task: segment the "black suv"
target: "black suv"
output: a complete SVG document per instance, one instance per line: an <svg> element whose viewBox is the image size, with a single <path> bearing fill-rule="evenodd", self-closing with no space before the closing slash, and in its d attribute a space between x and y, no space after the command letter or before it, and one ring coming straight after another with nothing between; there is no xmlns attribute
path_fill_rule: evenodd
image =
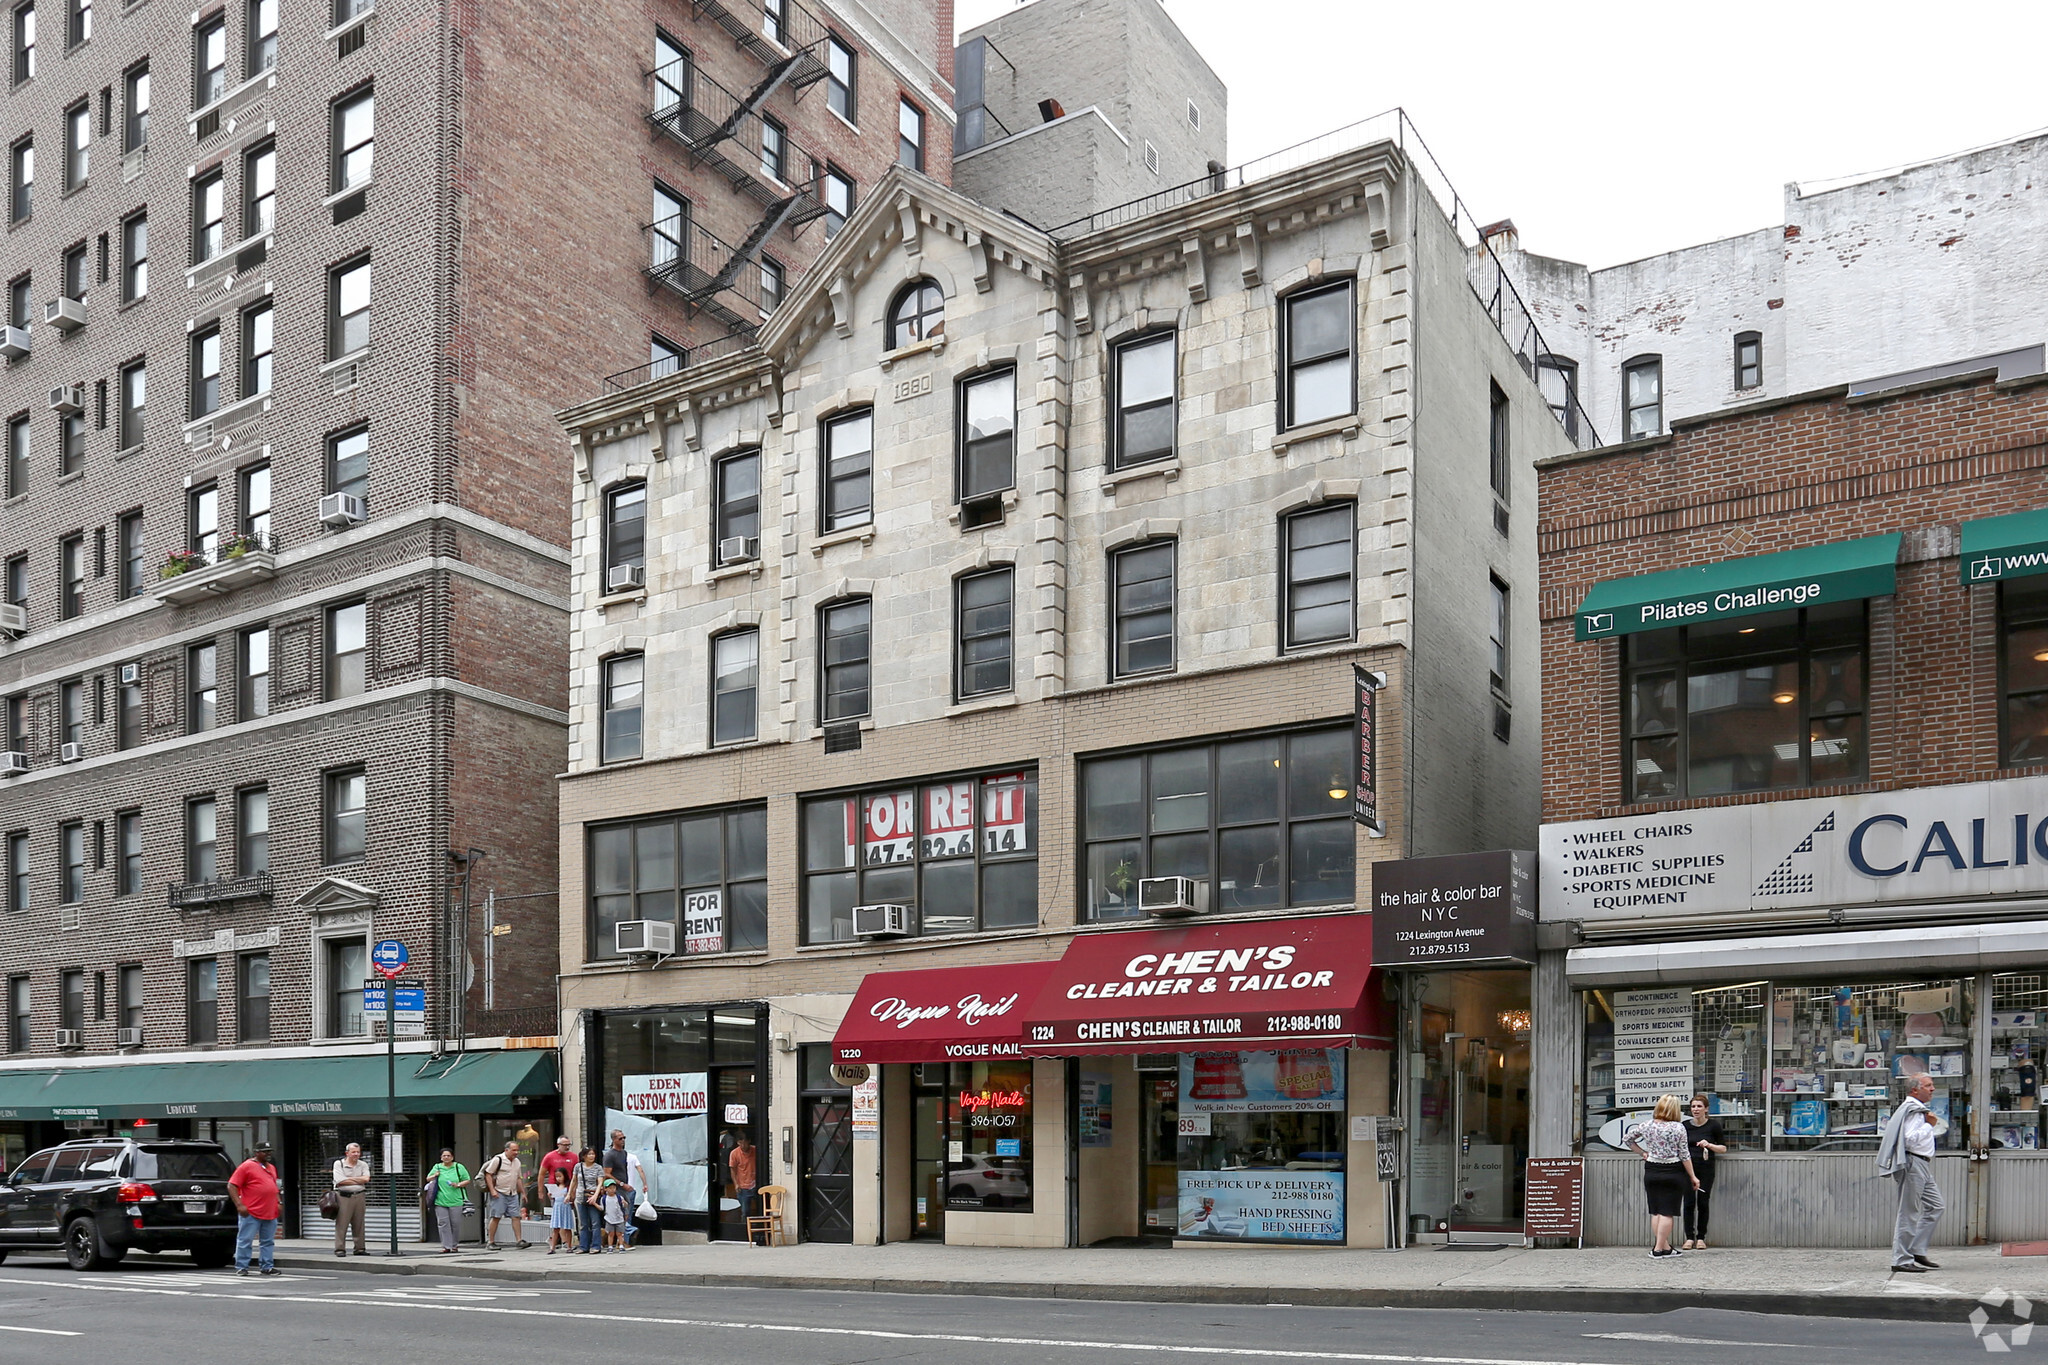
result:
<svg viewBox="0 0 2048 1365"><path fill-rule="evenodd" d="M0 1180L0 1261L11 1251L59 1249L74 1270L92 1270L118 1263L128 1251L186 1250L202 1268L217 1268L232 1261L238 1217L227 1187L233 1168L223 1147L208 1141L133 1141L119 1137L70 1141L30 1156Z"/></svg>

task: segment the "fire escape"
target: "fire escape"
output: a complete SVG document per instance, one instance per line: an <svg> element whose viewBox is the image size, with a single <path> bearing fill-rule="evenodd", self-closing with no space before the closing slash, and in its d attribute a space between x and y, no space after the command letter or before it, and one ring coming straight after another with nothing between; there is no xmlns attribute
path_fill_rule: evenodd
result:
<svg viewBox="0 0 2048 1365"><path fill-rule="evenodd" d="M684 58L650 73L652 85L651 126L683 145L695 163L721 174L737 193L759 205L762 216L739 244L728 243L684 213L649 226L650 260L645 273L724 325L732 334L751 336L780 300L761 261L763 249L778 230L796 231L828 211L821 192L822 160L809 155L762 111L772 94L785 87L800 95L827 75L828 29L794 0L763 0L736 10L720 0L697 0L696 9L764 64L764 77L744 95L725 88Z"/></svg>

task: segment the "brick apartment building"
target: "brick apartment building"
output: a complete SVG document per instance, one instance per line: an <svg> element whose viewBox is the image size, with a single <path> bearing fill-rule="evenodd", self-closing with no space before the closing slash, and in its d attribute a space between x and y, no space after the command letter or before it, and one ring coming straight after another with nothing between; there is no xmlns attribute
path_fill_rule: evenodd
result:
<svg viewBox="0 0 2048 1365"><path fill-rule="evenodd" d="M296 1203L312 1204L324 1160L383 1111L381 1079L369 1087L361 991L371 942L405 940L427 1010L402 1087L410 1164L421 1142L456 1141L466 1161L500 1128L546 1142L556 1109L551 1051L506 1052L476 1039L553 1032L555 779L565 748L570 463L550 414L619 371L662 369L762 322L761 270L793 282L862 194L900 159L943 179L950 168L950 6L798 0L643 6L472 6L429 0L209 3L191 11L138 0L33 0L8 9L6 313L0 409L6 423L0 688L7 724L0 818L6 842L5 1048L0 1064L0 1164L62 1134L143 1120L163 1132L281 1140ZM427 1058L466 1037L460 1061Z"/></svg>
<svg viewBox="0 0 2048 1365"><path fill-rule="evenodd" d="M1707 1092L1734 1149L1718 1168L1713 1241L1744 1245L1881 1246L1889 1242L1896 1192L1868 1176L1875 1131L1908 1075L1930 1073L1947 1123L1934 1163L1951 1208L1940 1235L1953 1244L2035 1234L2045 1186L2036 1074L2048 1009L2048 775L2048 382L1998 378L1996 358L1964 376L1898 375L1677 420L1668 436L1545 460L1539 467L1545 727L1537 1085L1574 1100L1535 1135L1539 1155L1587 1154L1587 1237L1625 1243L1646 1235L1636 1160L1613 1150L1619 1117L1645 1110L1658 1094Z"/></svg>

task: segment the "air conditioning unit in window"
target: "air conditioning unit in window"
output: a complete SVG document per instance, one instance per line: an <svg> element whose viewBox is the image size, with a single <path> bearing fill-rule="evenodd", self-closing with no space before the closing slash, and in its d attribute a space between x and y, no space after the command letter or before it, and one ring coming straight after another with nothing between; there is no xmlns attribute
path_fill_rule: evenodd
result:
<svg viewBox="0 0 2048 1365"><path fill-rule="evenodd" d="M1003 524L1005 511L1002 494L999 492L963 499L959 511L959 524L963 530L982 529Z"/></svg>
<svg viewBox="0 0 2048 1365"><path fill-rule="evenodd" d="M1161 918L1178 918L1207 912L1209 905L1209 886L1207 882L1185 877L1142 878L1139 883L1139 906L1148 915Z"/></svg>
<svg viewBox="0 0 2048 1365"><path fill-rule="evenodd" d="M48 301L44 310L45 322L66 333L83 326L86 320L86 306L83 300L60 296Z"/></svg>
<svg viewBox="0 0 2048 1365"><path fill-rule="evenodd" d="M122 1028L117 1031L117 1046L123 1048L139 1047L143 1045L143 1030L139 1028Z"/></svg>
<svg viewBox="0 0 2048 1365"><path fill-rule="evenodd" d="M27 328L10 326L0 327L0 356L10 361L30 355L31 348L30 334Z"/></svg>
<svg viewBox="0 0 2048 1365"><path fill-rule="evenodd" d="M20 751L12 750L8 751L0 751L0 776L14 776L29 772L29 762L26 754Z"/></svg>
<svg viewBox="0 0 2048 1365"><path fill-rule="evenodd" d="M759 557L759 538L734 536L721 539L718 543L718 559L720 567L755 562Z"/></svg>
<svg viewBox="0 0 2048 1365"><path fill-rule="evenodd" d="M83 1047L83 1035L81 1030L57 1029L55 1033L55 1046L60 1049L67 1050L76 1050Z"/></svg>
<svg viewBox="0 0 2048 1365"><path fill-rule="evenodd" d="M321 496L319 504L319 520L325 526L339 528L362 522L366 517L365 501L360 497L344 493L334 493Z"/></svg>
<svg viewBox="0 0 2048 1365"><path fill-rule="evenodd" d="M624 592L643 588L645 579L645 571L643 565L621 564L610 566L606 572L606 592L611 593Z"/></svg>
<svg viewBox="0 0 2048 1365"><path fill-rule="evenodd" d="M856 938L871 939L899 938L912 935L915 931L910 907L900 904L870 904L852 907L853 931Z"/></svg>
<svg viewBox="0 0 2048 1365"><path fill-rule="evenodd" d="M622 921L615 925L615 949L620 955L635 956L672 956L676 949L675 926L673 922L657 920Z"/></svg>
<svg viewBox="0 0 2048 1365"><path fill-rule="evenodd" d="M64 763L73 763L81 760L83 756L83 748L81 743L66 742L60 745L60 761Z"/></svg>
<svg viewBox="0 0 2048 1365"><path fill-rule="evenodd" d="M18 637L28 630L27 607L17 603L0 604L0 631L4 631Z"/></svg>
<svg viewBox="0 0 2048 1365"><path fill-rule="evenodd" d="M83 385L68 385L55 387L50 391L48 405L54 411L67 415L81 412L85 404L85 391Z"/></svg>

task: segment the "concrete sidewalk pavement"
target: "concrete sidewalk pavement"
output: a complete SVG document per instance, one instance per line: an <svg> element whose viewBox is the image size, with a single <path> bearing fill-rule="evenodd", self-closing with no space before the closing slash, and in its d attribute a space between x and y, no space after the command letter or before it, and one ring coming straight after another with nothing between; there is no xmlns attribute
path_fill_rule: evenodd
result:
<svg viewBox="0 0 2048 1365"><path fill-rule="evenodd" d="M279 1241L280 1266L455 1278L619 1282L1176 1302L1650 1313L1692 1307L1803 1315L1961 1322L1982 1296L2002 1291L2041 1301L2048 1321L2048 1256L2003 1256L1999 1247L1937 1249L1942 1269L1923 1275L1892 1275L1885 1250L1711 1249L1655 1261L1635 1247L1570 1250L1413 1248L1397 1251L1239 1246L1018 1249L947 1246L922 1242L859 1247L819 1243L767 1248L728 1243L667 1244L602 1255L547 1254L544 1237L528 1250L487 1250L471 1243L452 1256L420 1243L401 1243L401 1256L333 1257L331 1244L307 1240Z"/></svg>

